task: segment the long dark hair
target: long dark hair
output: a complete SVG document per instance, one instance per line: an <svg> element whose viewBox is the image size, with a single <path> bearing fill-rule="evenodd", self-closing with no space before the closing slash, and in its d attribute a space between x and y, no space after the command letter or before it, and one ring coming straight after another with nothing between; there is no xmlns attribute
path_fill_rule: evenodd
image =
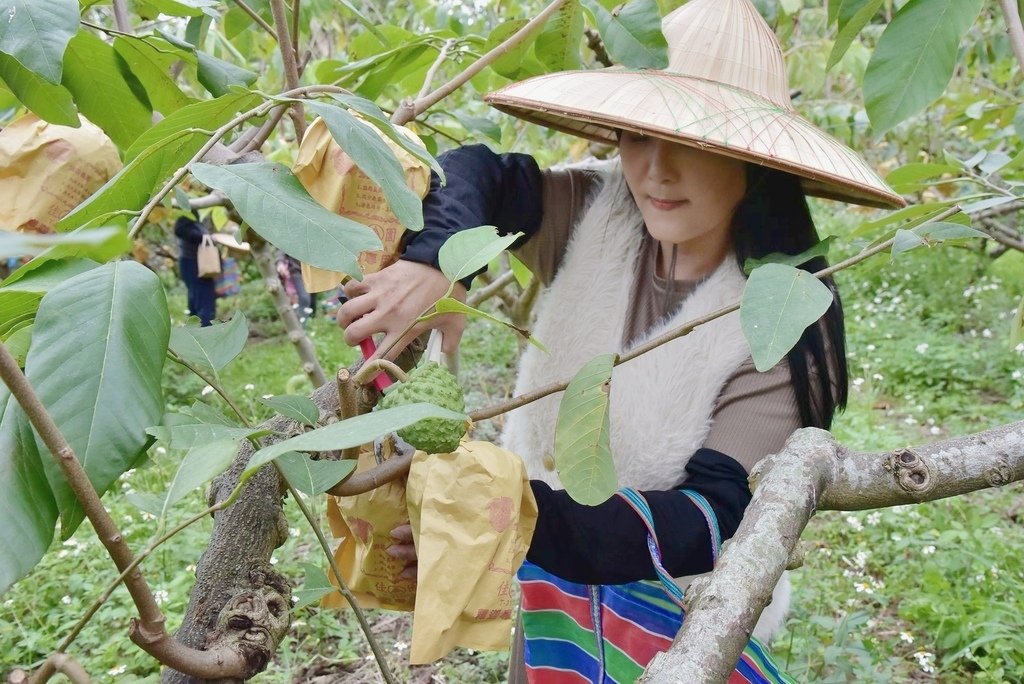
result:
<svg viewBox="0 0 1024 684"><path fill-rule="evenodd" d="M734 213L732 225L733 247L741 269L748 258L761 258L773 253L800 254L816 244L819 239L799 180L796 176L766 167L747 164L747 191ZM807 327L798 343L787 355L793 387L803 425L828 429L836 411L845 408L848 395L848 379L843 311L839 294L832 279L827 277L824 282L833 293L833 301L826 313L814 324ZM813 273L828 266L825 257L816 257L799 267ZM812 387L811 368L817 371L817 385Z"/></svg>

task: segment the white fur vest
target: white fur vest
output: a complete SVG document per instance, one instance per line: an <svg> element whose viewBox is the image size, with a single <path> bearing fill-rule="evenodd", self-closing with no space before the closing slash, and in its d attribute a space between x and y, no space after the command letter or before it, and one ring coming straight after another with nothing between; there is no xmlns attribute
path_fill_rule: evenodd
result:
<svg viewBox="0 0 1024 684"><path fill-rule="evenodd" d="M717 397L727 380L750 354L741 330L738 313L733 312L618 367L612 373L610 408L611 448L620 485L657 491L671 488L682 479L687 460L704 443ZM548 347L550 355L530 345L521 357L516 395L573 376L588 360L605 353L623 353L622 336L631 299L636 263L645 228L617 162L605 172L603 185L573 232L556 276L541 299L534 334ZM551 458L560 392L513 411L505 422L503 445L523 458L531 478L540 479L558 489L562 488ZM739 300L746 280L733 259L729 258L689 296L677 310L636 341L637 345Z"/></svg>
<svg viewBox="0 0 1024 684"><path fill-rule="evenodd" d="M682 480L689 457L702 446L708 432L715 403L725 383L750 354L737 313L733 312L613 369L610 404L611 448L620 487L633 487L639 490L668 490ZM548 347L550 355L531 345L522 354L515 394L519 395L555 381L569 379L589 360L601 354L624 352L622 338L632 291L635 269L645 227L616 162L605 167L603 185L575 228L556 276L541 298L534 334ZM502 445L522 457L530 477L562 490L552 457L560 392L513 411L505 422ZM739 300L746 281L734 259L729 258L684 301L677 311L653 327L635 346ZM753 633L767 643L781 625L788 610L790 591L788 573L784 573ZM684 588L692 578L679 578L677 582Z"/></svg>

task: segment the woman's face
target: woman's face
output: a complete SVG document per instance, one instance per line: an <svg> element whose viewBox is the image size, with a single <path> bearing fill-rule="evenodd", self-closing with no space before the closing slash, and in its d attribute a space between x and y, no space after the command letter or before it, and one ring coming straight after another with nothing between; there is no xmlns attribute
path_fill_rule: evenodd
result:
<svg viewBox="0 0 1024 684"><path fill-rule="evenodd" d="M720 252L723 258L729 247L731 218L746 189L746 162L657 138L624 131L620 137L620 155L625 179L645 221L648 232L665 246L678 245L681 253Z"/></svg>

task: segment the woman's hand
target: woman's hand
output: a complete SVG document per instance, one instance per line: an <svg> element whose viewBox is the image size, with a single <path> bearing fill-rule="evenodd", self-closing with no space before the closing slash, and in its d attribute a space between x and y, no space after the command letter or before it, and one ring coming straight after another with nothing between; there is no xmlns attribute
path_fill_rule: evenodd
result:
<svg viewBox="0 0 1024 684"><path fill-rule="evenodd" d="M378 272L366 275L362 281L350 280L344 288L348 300L338 309L337 322L345 330L344 341L352 346L377 333L385 333L378 347L386 350L411 323L447 292L450 283L441 271L430 265L410 261L400 260ZM443 331L443 352L451 354L456 351L465 326L465 316L461 314L446 314L416 325L387 354L387 358L394 359L409 343L426 330L434 328ZM457 282L451 296L465 302L466 288Z"/></svg>
<svg viewBox="0 0 1024 684"><path fill-rule="evenodd" d="M417 557L413 539L411 524L403 524L390 531L390 535L394 542L386 551L391 557L407 562L399 577L405 579L416 579L417 574Z"/></svg>

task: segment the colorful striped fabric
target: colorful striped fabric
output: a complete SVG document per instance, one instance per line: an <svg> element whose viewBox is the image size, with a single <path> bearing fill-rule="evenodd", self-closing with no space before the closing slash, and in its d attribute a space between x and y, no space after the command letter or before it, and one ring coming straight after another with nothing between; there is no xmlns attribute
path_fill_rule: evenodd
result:
<svg viewBox="0 0 1024 684"><path fill-rule="evenodd" d="M525 562L518 574L522 591L522 613L527 676L531 684L624 684L635 681L657 653L667 650L682 624L684 615L681 606L682 592L661 565L661 556L647 503L637 491L624 490L619 493L647 523L650 532L648 540L654 564L662 582L644 581L621 585L583 585L562 580L530 562ZM793 684L793 680L778 668L762 645L755 639L750 640L728 684ZM719 543L717 521L710 506L698 493L683 490L705 514L713 540L713 553L717 559Z"/></svg>

